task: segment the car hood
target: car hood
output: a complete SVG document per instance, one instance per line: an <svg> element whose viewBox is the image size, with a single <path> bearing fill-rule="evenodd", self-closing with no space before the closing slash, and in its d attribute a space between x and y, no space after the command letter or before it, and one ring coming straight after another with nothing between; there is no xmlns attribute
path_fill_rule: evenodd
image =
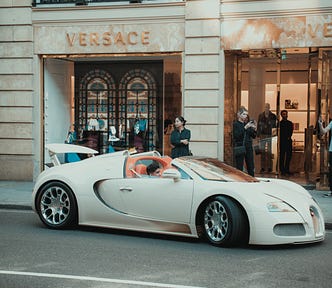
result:
<svg viewBox="0 0 332 288"><path fill-rule="evenodd" d="M260 182L256 184L260 185L263 189L264 193L271 196L287 202L288 201L295 202L301 199L303 200L304 198L308 199L312 199L312 197L308 191L300 185L296 183L287 180L275 179L260 179L259 178Z"/></svg>
<svg viewBox="0 0 332 288"><path fill-rule="evenodd" d="M220 194L220 190L224 194L236 199L246 207L246 210L261 211L266 211L266 207L267 203L282 201L286 203L302 214L302 212L308 213L308 207L311 205L319 206L314 201L309 192L300 185L290 181L278 179L256 178L260 181L247 183L239 182L218 182L210 183L210 194ZM205 189L201 187L196 187L199 189ZM202 183L203 187L207 184Z"/></svg>
<svg viewBox="0 0 332 288"><path fill-rule="evenodd" d="M301 186L293 182L285 180L273 179L260 179L260 182L256 183L252 183L249 185L253 185L253 194L257 194L257 198L251 193L243 193L244 197L247 202L251 203L257 199L258 202L254 209L260 210L262 209L266 209L266 204L277 201L282 201L286 203L292 207L302 216L305 221L309 221L308 217L310 207L314 206L320 210L318 205L308 191ZM255 198L255 200L249 198L251 197ZM258 194L262 194L260 198Z"/></svg>

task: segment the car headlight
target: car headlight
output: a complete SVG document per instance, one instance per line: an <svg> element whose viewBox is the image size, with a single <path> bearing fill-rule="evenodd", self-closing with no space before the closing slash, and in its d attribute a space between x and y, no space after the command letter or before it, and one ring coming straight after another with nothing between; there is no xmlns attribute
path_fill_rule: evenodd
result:
<svg viewBox="0 0 332 288"><path fill-rule="evenodd" d="M295 209L286 203L281 201L277 201L279 202L271 202L267 203L267 208L269 212L295 212Z"/></svg>

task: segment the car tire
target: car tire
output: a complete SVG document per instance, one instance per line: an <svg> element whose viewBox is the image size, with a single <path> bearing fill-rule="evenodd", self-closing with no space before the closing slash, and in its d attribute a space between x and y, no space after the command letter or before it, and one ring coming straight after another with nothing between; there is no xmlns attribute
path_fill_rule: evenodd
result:
<svg viewBox="0 0 332 288"><path fill-rule="evenodd" d="M237 202L227 197L221 196L216 196L208 201L203 207L202 220L202 225L205 236L210 243L214 245L226 247L242 245L248 243L248 226L246 218L243 211Z"/></svg>
<svg viewBox="0 0 332 288"><path fill-rule="evenodd" d="M74 195L72 191L68 186L61 182L53 181L43 186L39 192L36 202L36 207L40 218L45 225L51 228L56 229L62 229L71 227L77 225L77 206L76 201Z"/></svg>

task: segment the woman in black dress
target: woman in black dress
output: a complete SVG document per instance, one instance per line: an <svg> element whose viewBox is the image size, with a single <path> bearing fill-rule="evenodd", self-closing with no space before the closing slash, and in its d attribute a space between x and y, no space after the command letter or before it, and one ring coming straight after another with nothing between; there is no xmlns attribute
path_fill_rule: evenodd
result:
<svg viewBox="0 0 332 288"><path fill-rule="evenodd" d="M172 145L171 156L173 159L179 157L183 156L187 156L190 154L189 151L189 142L191 137L191 133L189 129L185 128L186 120L181 116L175 117L174 128L176 128L172 131L170 139L171 145Z"/></svg>
<svg viewBox="0 0 332 288"><path fill-rule="evenodd" d="M245 107L241 107L237 113L238 120L233 123L233 137L234 149L235 167L243 172L244 166L244 160L245 160L247 171L249 175L254 176L254 156L252 144L252 139L256 138L257 130L257 126L256 121L249 121L248 111ZM237 148L242 146L246 147L244 153L235 154Z"/></svg>

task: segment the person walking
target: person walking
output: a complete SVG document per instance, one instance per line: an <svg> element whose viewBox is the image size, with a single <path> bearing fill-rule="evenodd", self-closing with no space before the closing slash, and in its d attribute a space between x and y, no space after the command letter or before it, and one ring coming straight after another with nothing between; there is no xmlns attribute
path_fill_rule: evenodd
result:
<svg viewBox="0 0 332 288"><path fill-rule="evenodd" d="M190 155L189 146L189 144L191 136L191 132L189 129L185 128L186 120L181 116L179 116L175 118L174 127L176 128L172 131L171 135L170 140L172 147L171 154L171 158L175 158L183 156L187 156Z"/></svg>
<svg viewBox="0 0 332 288"><path fill-rule="evenodd" d="M292 156L292 137L291 139L293 132L293 123L289 120L288 119L288 111L286 110L282 110L281 113L282 120L280 122L280 136L279 141L280 139L279 145L280 143L279 165L280 171L283 176L287 175L291 175L289 167L290 167L290 163Z"/></svg>
<svg viewBox="0 0 332 288"><path fill-rule="evenodd" d="M329 170L328 179L329 183L329 187L330 191L326 196L332 196L332 133L331 136L329 147L328 166ZM322 118L320 115L318 121L320 131L322 136L324 135L332 129L332 121L325 127L323 127L323 123Z"/></svg>
<svg viewBox="0 0 332 288"><path fill-rule="evenodd" d="M237 113L237 120L233 124L233 137L234 149L235 167L243 172L244 168L244 160L246 165L247 171L249 175L254 176L254 156L252 144L252 139L256 138L257 130L257 126L255 120L249 121L248 111L245 107L241 106ZM243 152L242 149L243 145L244 147Z"/></svg>
<svg viewBox="0 0 332 288"><path fill-rule="evenodd" d="M277 118L275 114L270 111L270 103L265 103L265 107L263 112L259 115L258 120L257 134L260 138L261 148L261 173L268 172L272 172L272 128L276 128L277 122Z"/></svg>

